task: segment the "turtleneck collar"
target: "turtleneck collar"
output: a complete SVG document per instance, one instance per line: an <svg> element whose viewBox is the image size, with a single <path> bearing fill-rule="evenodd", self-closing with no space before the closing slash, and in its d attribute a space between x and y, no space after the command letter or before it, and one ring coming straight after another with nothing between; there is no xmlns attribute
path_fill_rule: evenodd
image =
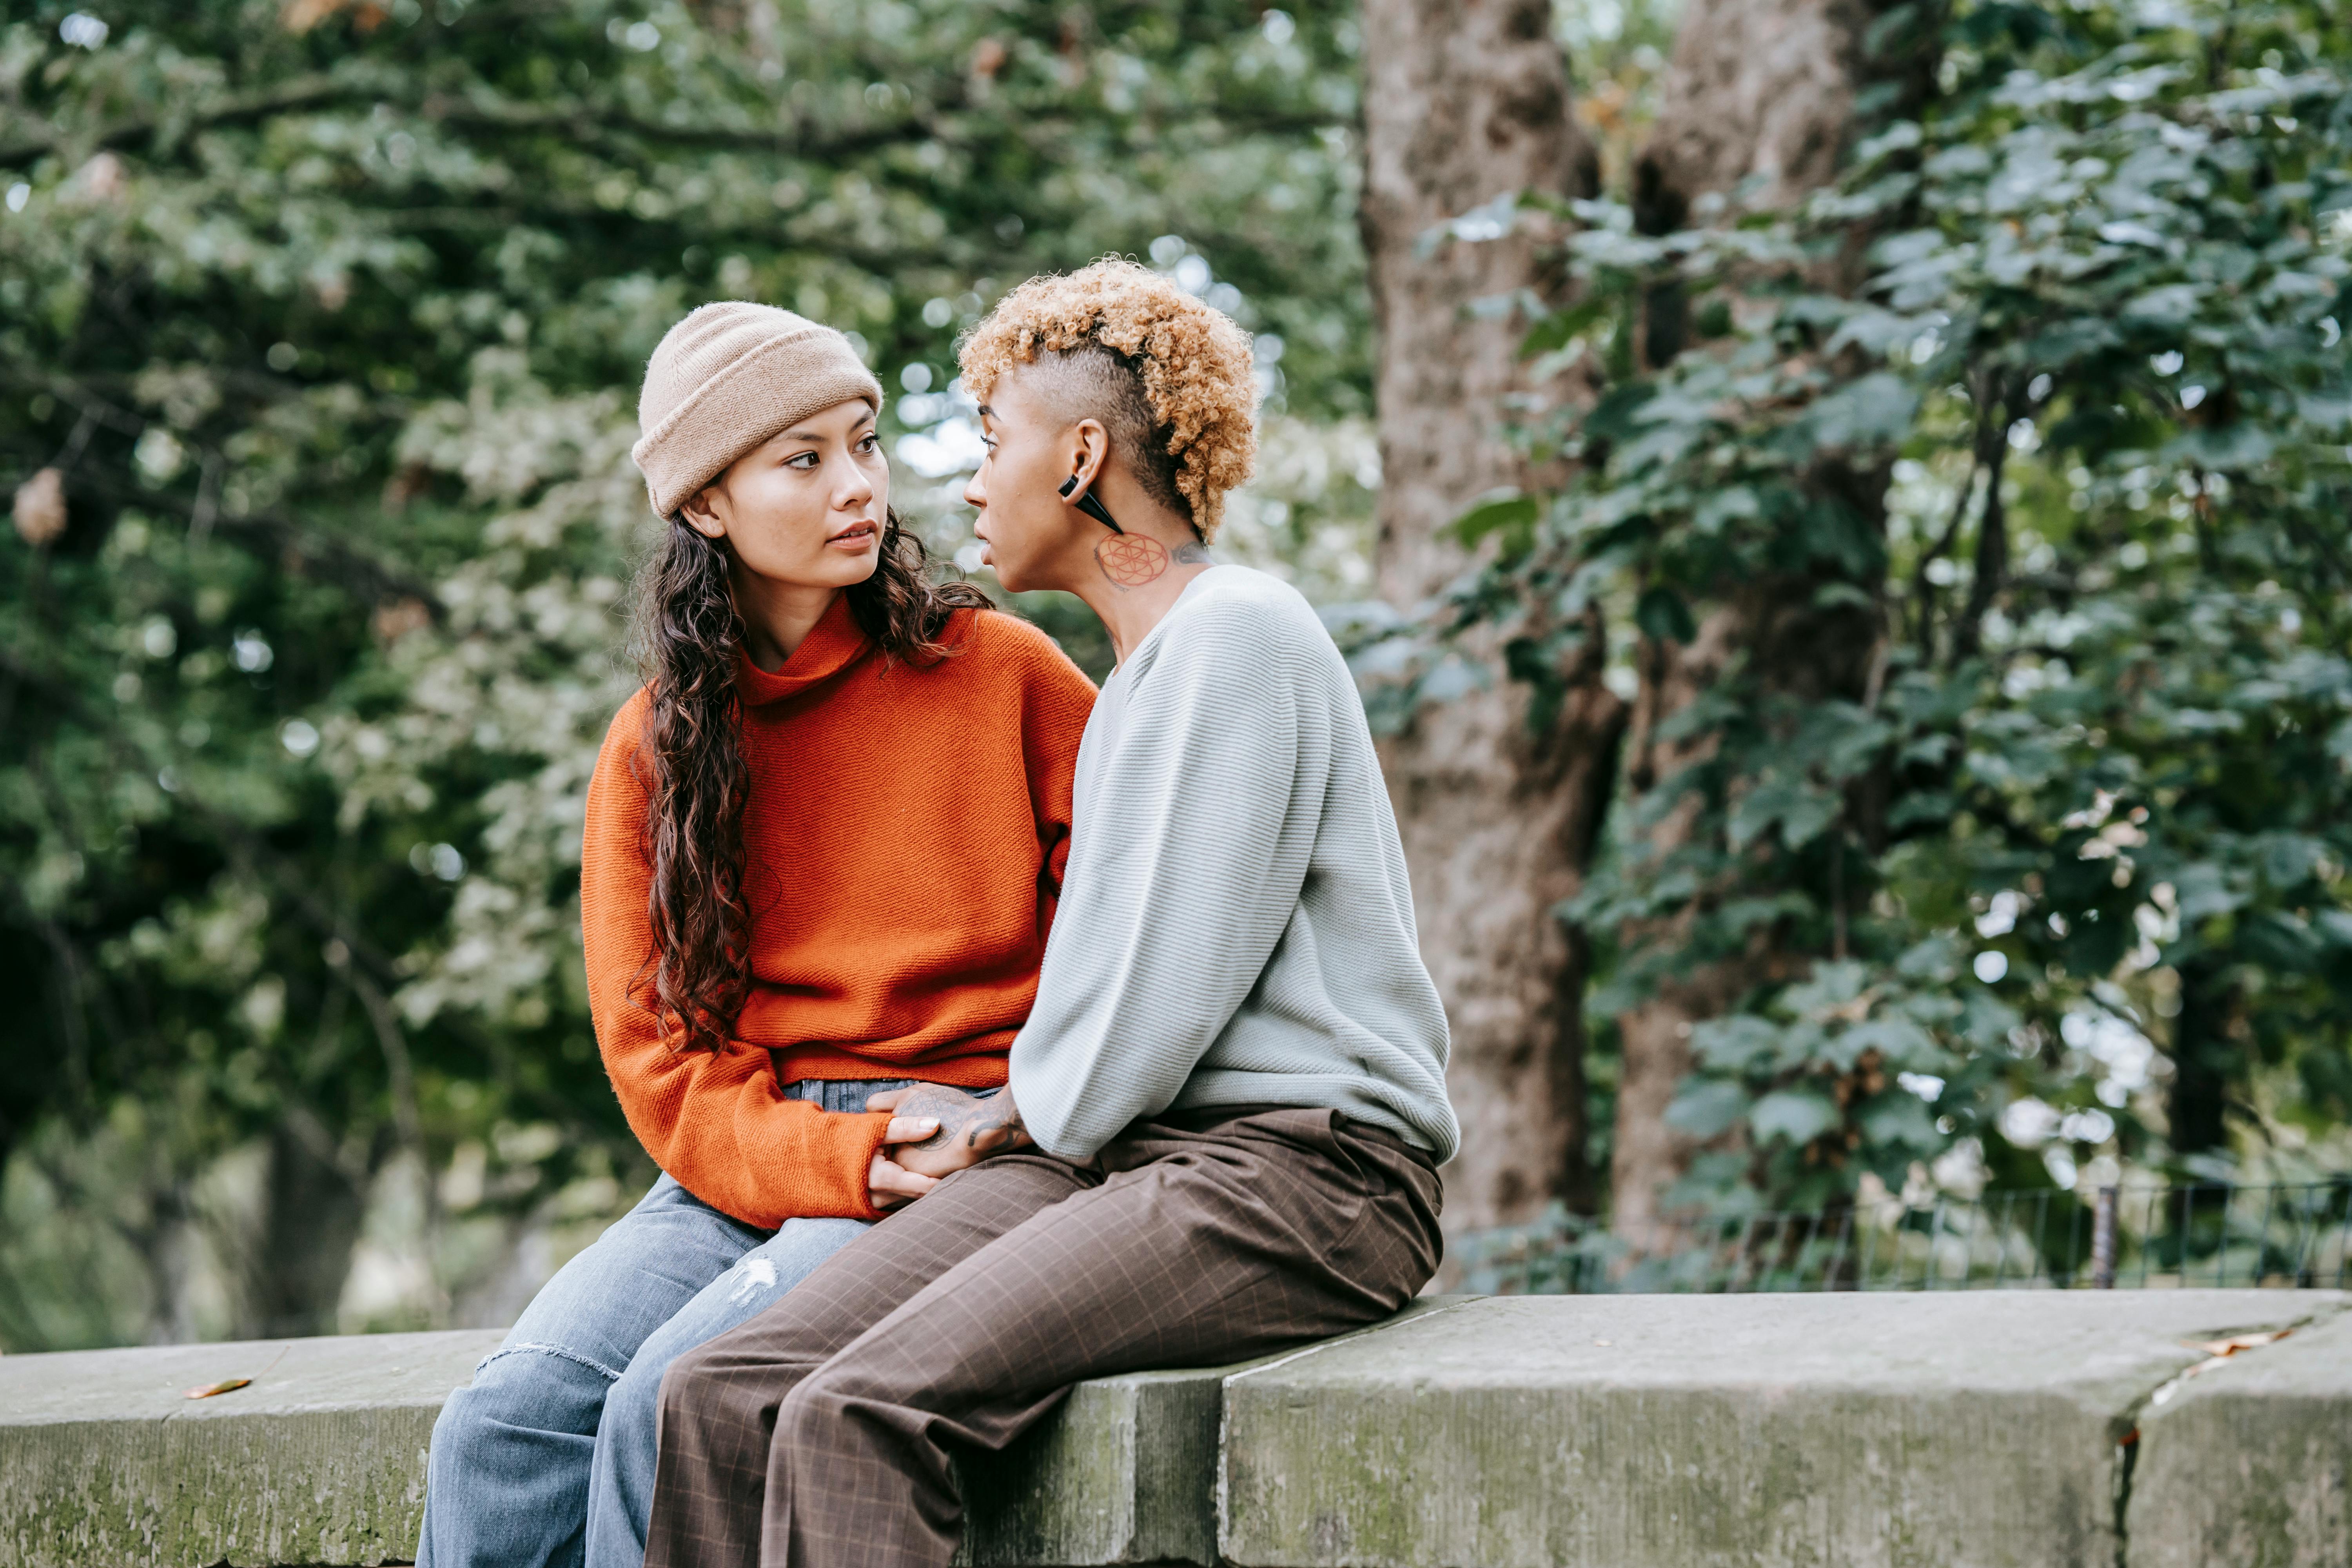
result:
<svg viewBox="0 0 2352 1568"><path fill-rule="evenodd" d="M740 647L737 653L737 672L740 697L746 707L755 707L793 696L843 671L872 646L856 623L845 593L838 595L777 673L761 670Z"/></svg>

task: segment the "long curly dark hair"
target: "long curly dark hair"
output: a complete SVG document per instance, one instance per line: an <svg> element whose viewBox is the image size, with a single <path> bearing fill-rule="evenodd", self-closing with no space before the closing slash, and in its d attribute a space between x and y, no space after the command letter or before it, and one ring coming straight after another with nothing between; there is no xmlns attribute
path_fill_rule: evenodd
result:
<svg viewBox="0 0 2352 1568"><path fill-rule="evenodd" d="M648 913L653 941L655 1010L684 1026L683 1049L723 1049L749 994L751 913L744 893L743 820L751 777L742 752L736 661L744 631L730 587L733 557L727 546L673 517L664 540L640 570L634 598L632 648L650 692L637 759L649 798L644 844L651 871ZM845 591L855 621L887 658L919 665L935 663L955 651L940 640L954 610L989 606L982 592L964 581L933 582L926 549L892 511L888 512L874 575Z"/></svg>

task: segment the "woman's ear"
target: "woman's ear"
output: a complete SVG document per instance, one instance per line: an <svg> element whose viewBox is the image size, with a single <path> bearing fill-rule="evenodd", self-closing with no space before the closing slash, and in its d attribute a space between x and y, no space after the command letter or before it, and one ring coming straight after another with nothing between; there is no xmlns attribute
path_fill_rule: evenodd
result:
<svg viewBox="0 0 2352 1568"><path fill-rule="evenodd" d="M1071 493L1076 494L1089 489L1108 458L1109 444L1107 429L1098 420L1090 417L1078 421L1069 434L1071 474L1079 481Z"/></svg>
<svg viewBox="0 0 2352 1568"><path fill-rule="evenodd" d="M680 518L697 531L714 541L724 539L727 526L715 509L715 501L723 488L715 482L701 489L682 503L679 510Z"/></svg>

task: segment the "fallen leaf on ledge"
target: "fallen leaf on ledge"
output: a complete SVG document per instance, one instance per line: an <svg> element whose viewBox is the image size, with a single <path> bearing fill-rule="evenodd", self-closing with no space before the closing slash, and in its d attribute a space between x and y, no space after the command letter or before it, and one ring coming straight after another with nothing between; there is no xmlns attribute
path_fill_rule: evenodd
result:
<svg viewBox="0 0 2352 1568"><path fill-rule="evenodd" d="M2290 1328L2249 1333L2224 1339L2201 1342L2183 1342L2190 1348L2201 1350L2210 1357L2218 1359L2231 1356L2239 1351L2263 1347L2288 1336L2294 1331Z"/></svg>
<svg viewBox="0 0 2352 1568"><path fill-rule="evenodd" d="M190 1400L203 1399L227 1393L248 1386L253 1380L240 1377L226 1379L212 1384L196 1387L186 1390L184 1396Z"/></svg>
<svg viewBox="0 0 2352 1568"><path fill-rule="evenodd" d="M2185 1347L2204 1352L2208 1359L2187 1368L2155 1391L2150 1399L2151 1405L2160 1407L2176 1395L2187 1382L2221 1364L2240 1351L2265 1346L2289 1336L2294 1331L2291 1327L2273 1331L2261 1331L2210 1341L2182 1341Z"/></svg>

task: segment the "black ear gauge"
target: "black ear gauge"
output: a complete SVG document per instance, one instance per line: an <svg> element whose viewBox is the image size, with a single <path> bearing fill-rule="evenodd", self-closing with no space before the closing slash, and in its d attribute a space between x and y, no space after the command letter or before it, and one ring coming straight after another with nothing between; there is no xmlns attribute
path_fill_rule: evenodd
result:
<svg viewBox="0 0 2352 1568"><path fill-rule="evenodd" d="M1075 504L1082 511L1104 524L1115 534L1124 535L1124 531L1105 506L1089 491L1079 498Z"/></svg>
<svg viewBox="0 0 2352 1568"><path fill-rule="evenodd" d="M1105 506L1090 492L1079 496L1073 503L1078 510L1107 526L1116 534L1124 534L1124 531ZM1059 488L1058 494L1067 500L1079 483L1078 476L1073 476Z"/></svg>

